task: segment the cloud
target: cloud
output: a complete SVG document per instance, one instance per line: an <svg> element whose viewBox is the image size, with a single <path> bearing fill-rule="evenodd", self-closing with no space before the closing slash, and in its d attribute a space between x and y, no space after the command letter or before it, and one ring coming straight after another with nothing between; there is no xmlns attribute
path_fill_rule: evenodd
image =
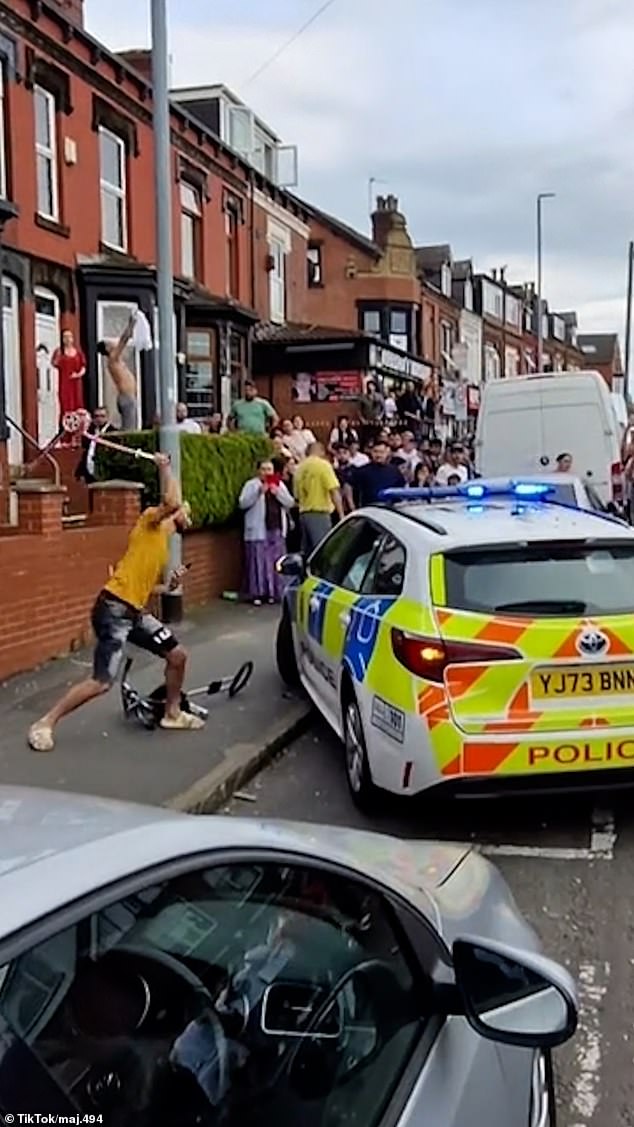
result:
<svg viewBox="0 0 634 1127"><path fill-rule="evenodd" d="M315 0L243 0L239 6L228 0L169 0L174 85L227 83L287 142L299 145L301 194L362 230L368 230L368 178L378 177L399 197L417 243L449 241L458 255L474 257L477 264L512 264L516 280L534 277L535 197L540 190L558 193L544 208L546 294L553 307L577 308L588 329L620 330L623 324L625 256L634 225L630 186L634 178L634 151L627 144L634 118L630 60L634 51L634 3L625 0L481 0L340 0L251 84L246 81L316 9ZM149 0L141 6L125 0L85 0L89 30L116 49L147 44Z"/></svg>

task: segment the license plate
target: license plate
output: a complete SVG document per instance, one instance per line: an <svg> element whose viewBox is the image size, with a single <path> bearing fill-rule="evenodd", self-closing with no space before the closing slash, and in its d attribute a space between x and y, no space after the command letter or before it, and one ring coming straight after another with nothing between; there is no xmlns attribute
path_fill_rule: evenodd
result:
<svg viewBox="0 0 634 1127"><path fill-rule="evenodd" d="M531 693L533 700L552 701L587 697L622 696L634 696L634 663L612 663L599 665L545 667L531 674Z"/></svg>

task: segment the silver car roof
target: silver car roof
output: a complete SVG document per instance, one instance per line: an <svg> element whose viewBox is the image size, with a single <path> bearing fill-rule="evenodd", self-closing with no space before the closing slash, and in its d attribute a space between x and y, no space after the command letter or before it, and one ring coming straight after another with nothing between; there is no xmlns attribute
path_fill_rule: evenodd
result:
<svg viewBox="0 0 634 1127"><path fill-rule="evenodd" d="M9 786L0 788L0 938L4 938L52 912L99 889L163 862L217 850L272 850L331 863L354 870L394 890L419 908L442 935L440 915L434 897L434 889L442 884L470 851L468 846L432 842L406 843L384 835L342 828L210 815L190 815L64 792Z"/></svg>

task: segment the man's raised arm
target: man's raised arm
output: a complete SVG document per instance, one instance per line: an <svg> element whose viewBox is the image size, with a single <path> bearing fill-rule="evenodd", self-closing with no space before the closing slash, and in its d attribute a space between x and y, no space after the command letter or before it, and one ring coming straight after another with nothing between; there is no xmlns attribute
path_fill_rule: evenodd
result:
<svg viewBox="0 0 634 1127"><path fill-rule="evenodd" d="M182 506L182 497L179 483L172 473L169 459L167 455L162 453L155 453L154 459L159 469L160 485L160 503L159 507L160 515L159 519L163 519L175 512Z"/></svg>
<svg viewBox="0 0 634 1127"><path fill-rule="evenodd" d="M133 335L136 318L136 314L132 313L126 327L120 337L117 343L112 349L110 353L110 359L120 360Z"/></svg>

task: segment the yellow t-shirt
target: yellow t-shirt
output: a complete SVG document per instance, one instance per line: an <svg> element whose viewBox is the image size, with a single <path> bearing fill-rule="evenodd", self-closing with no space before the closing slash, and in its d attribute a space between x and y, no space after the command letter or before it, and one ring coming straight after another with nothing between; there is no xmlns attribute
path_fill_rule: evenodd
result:
<svg viewBox="0 0 634 1127"><path fill-rule="evenodd" d="M156 521L158 509L149 507L140 517L131 531L126 552L117 565L113 574L105 585L105 589L127 603L140 610L144 609L154 588L159 582L169 557L169 544L170 532L164 525Z"/></svg>
<svg viewBox="0 0 634 1127"><path fill-rule="evenodd" d="M323 458L316 456L309 456L303 461L295 472L293 485L295 496L298 502L300 513L313 512L330 514L335 510L331 495L332 491L339 488L339 482L331 464Z"/></svg>

